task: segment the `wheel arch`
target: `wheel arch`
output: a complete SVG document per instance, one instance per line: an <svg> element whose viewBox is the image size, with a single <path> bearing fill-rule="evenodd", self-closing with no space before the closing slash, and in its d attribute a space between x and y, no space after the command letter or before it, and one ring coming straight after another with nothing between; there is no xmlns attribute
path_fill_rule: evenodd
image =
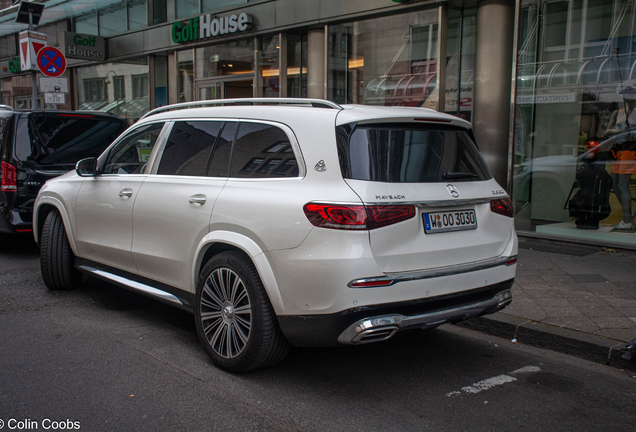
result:
<svg viewBox="0 0 636 432"><path fill-rule="evenodd" d="M66 211L64 206L60 200L51 196L43 196L38 199L37 207L33 214L33 230L34 238L37 244L40 244L42 229L47 216L52 211L56 211L61 215L66 231L67 237L73 253L77 255L76 245L73 230L70 229L71 225L70 218Z"/></svg>
<svg viewBox="0 0 636 432"><path fill-rule="evenodd" d="M257 271L276 314L279 315L284 313L284 307L281 294L272 268L266 256L258 244L251 239L241 234L228 231L214 231L205 236L199 244L194 262L191 278L192 292L196 292L196 286L199 275L202 269L209 260L216 255L222 252L229 251L238 251L253 263Z"/></svg>

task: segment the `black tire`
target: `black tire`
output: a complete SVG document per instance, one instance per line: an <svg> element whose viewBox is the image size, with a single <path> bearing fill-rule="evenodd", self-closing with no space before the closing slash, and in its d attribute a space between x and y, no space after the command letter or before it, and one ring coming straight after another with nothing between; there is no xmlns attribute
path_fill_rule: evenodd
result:
<svg viewBox="0 0 636 432"><path fill-rule="evenodd" d="M40 244L40 251L41 271L43 279L47 287L52 290L67 290L76 288L81 282L82 274L74 267L75 261L75 257L69 243L61 215L56 211L51 211L44 222Z"/></svg>
<svg viewBox="0 0 636 432"><path fill-rule="evenodd" d="M204 266L197 283L195 318L198 336L206 351L217 367L232 372L242 372L274 365L282 360L290 350L290 345L280 330L275 313L253 263L239 252L230 251L217 254Z"/></svg>

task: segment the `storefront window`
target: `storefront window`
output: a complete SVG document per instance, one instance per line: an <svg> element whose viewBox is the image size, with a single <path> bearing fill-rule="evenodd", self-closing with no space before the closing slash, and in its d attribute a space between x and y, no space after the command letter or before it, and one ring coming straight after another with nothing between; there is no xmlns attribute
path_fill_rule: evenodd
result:
<svg viewBox="0 0 636 432"><path fill-rule="evenodd" d="M133 122L149 111L149 70L147 57L140 57L117 63L109 63L84 67L76 68L75 73L77 81L78 105L78 110L94 110L112 113Z"/></svg>
<svg viewBox="0 0 636 432"><path fill-rule="evenodd" d="M259 51L259 65L262 78L260 96L265 97L280 97L279 53L280 49L278 35L262 37L260 41L262 47Z"/></svg>
<svg viewBox="0 0 636 432"><path fill-rule="evenodd" d="M190 102L193 100L194 88L194 77L193 62L194 50L188 50L177 52L177 86L178 102Z"/></svg>
<svg viewBox="0 0 636 432"><path fill-rule="evenodd" d="M429 10L338 25L329 27L328 44L328 65L329 99L341 103L361 103L373 105L384 105L417 106L436 108L438 99L436 86L438 23L438 9Z"/></svg>
<svg viewBox="0 0 636 432"><path fill-rule="evenodd" d="M553 236L612 243L636 244L633 222L636 193L636 133L632 133L636 125L636 12L633 0L578 0L564 1L524 0L520 11L516 105L515 112L513 192L517 229Z"/></svg>
<svg viewBox="0 0 636 432"><path fill-rule="evenodd" d="M232 76L250 73L254 73L254 42L253 38L248 38L238 41L201 48L196 49L197 67L197 71L196 75L197 79L202 78L226 76Z"/></svg>
<svg viewBox="0 0 636 432"><path fill-rule="evenodd" d="M475 50L476 9L469 9L461 10L450 9L448 16L447 59L445 101L445 112L462 118L468 121L472 121L474 78Z"/></svg>
<svg viewBox="0 0 636 432"><path fill-rule="evenodd" d="M307 97L307 39L306 34L301 34L287 33L287 97Z"/></svg>
<svg viewBox="0 0 636 432"><path fill-rule="evenodd" d="M195 53L196 57L196 86L197 100L245 98L254 97L254 56L254 38L248 38L238 41L201 48L197 48Z"/></svg>

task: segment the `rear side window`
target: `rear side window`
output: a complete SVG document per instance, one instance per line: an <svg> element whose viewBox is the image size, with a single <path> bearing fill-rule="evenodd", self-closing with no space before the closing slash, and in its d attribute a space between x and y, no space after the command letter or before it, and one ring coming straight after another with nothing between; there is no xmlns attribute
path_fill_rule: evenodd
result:
<svg viewBox="0 0 636 432"><path fill-rule="evenodd" d="M351 124L337 127L338 147L341 170L344 178L371 181L397 183L419 183L457 181L470 181L487 180L491 178L484 161L475 144L466 130L444 125L401 123L380 123L359 125Z"/></svg>
<svg viewBox="0 0 636 432"><path fill-rule="evenodd" d="M257 123L241 122L237 134L231 173L232 177L247 178L268 178L297 177L299 173L298 164L290 142L285 132L277 126Z"/></svg>
<svg viewBox="0 0 636 432"><path fill-rule="evenodd" d="M179 121L174 124L165 147L158 169L158 174L168 175L205 176L210 155L224 124L223 122L213 121Z"/></svg>
<svg viewBox="0 0 636 432"><path fill-rule="evenodd" d="M18 159L33 167L72 168L78 160L89 157L97 157L126 129L127 125L123 120L116 118L106 118L80 114L48 113L32 113L27 116L22 116L19 121L17 138L16 155Z"/></svg>

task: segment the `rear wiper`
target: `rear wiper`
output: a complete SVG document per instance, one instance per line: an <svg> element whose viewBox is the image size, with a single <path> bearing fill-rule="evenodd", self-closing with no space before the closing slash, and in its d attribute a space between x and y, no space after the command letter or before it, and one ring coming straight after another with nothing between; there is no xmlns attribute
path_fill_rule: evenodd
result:
<svg viewBox="0 0 636 432"><path fill-rule="evenodd" d="M443 175L444 180L445 179L452 179L471 178L478 177L476 174L463 172L449 172Z"/></svg>

